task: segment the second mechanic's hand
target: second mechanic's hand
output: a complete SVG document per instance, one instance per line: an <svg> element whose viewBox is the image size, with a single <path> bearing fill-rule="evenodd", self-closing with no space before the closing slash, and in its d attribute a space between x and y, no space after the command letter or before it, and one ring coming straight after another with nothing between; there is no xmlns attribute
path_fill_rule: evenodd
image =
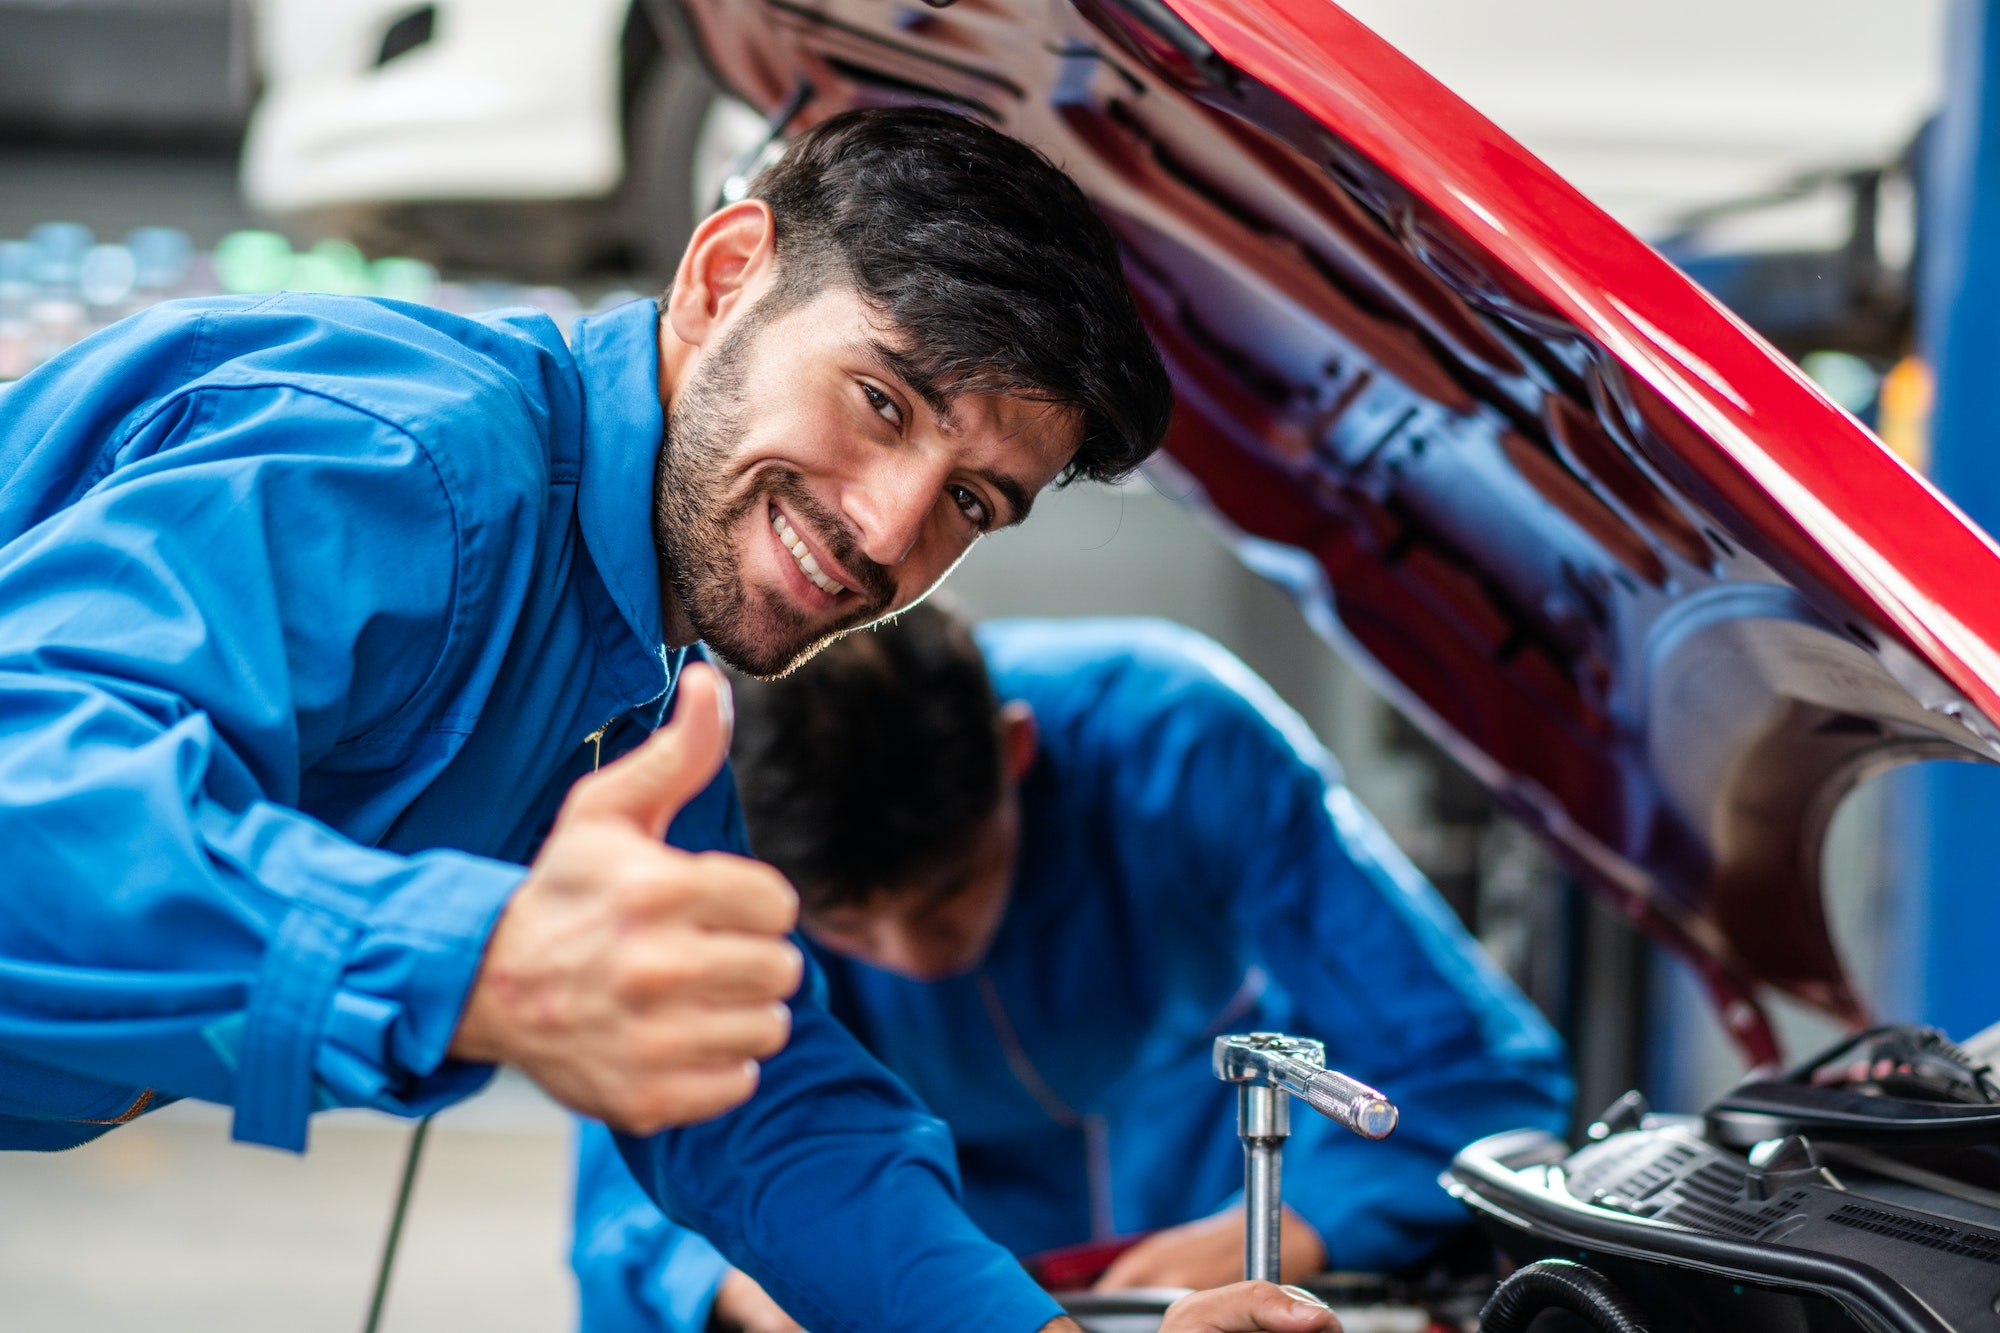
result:
<svg viewBox="0 0 2000 1333"><path fill-rule="evenodd" d="M721 678L707 665L691 665L682 673L674 719L638 748L573 785L529 873L498 919L450 1050L459 1059L513 1064L570 1108L634 1134L705 1120L741 1104L756 1091L759 1061L780 1051L790 1035L787 999L799 986L803 959L786 937L796 921L797 896L776 869L741 856L677 851L660 841L673 816L720 771L729 743L728 701Z"/></svg>
<svg viewBox="0 0 2000 1333"><path fill-rule="evenodd" d="M802 1333L799 1325L756 1281L740 1271L731 1269L718 1287L713 1303L711 1323L743 1333Z"/></svg>
<svg viewBox="0 0 2000 1333"><path fill-rule="evenodd" d="M1249 1281L1192 1293L1170 1305L1158 1333L1341 1333L1341 1325L1331 1310L1317 1298L1301 1290L1261 1281Z"/></svg>
<svg viewBox="0 0 2000 1333"><path fill-rule="evenodd" d="M1204 1218L1153 1233L1126 1250L1106 1270L1094 1286L1101 1290L1159 1287L1213 1288L1240 1281L1244 1270L1245 1229L1243 1209L1239 1205ZM1287 1281L1296 1281L1320 1270L1326 1262L1326 1249L1317 1231L1289 1206L1282 1213L1280 1245L1280 1275Z"/></svg>

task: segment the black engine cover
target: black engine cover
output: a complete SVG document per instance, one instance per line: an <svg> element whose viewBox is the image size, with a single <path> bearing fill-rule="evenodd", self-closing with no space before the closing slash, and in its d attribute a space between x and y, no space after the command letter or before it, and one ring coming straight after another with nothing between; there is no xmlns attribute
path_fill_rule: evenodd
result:
<svg viewBox="0 0 2000 1333"><path fill-rule="evenodd" d="M1621 1099L1578 1150L1537 1131L1494 1136L1462 1151L1443 1183L1473 1211L1499 1246L1518 1261L1557 1257L1581 1260L1615 1278L1658 1330L1811 1333L1861 1326L1903 1333L2000 1332L2000 1189L2000 1154L1993 1145L2000 1108L1984 1068L1922 1029L1887 1029L1848 1042L1785 1078L1739 1088L1702 1118L1647 1115L1636 1098ZM1827 1070L1863 1070L1861 1079L1828 1076ZM1883 1050L1921 1056L1883 1060Z"/></svg>

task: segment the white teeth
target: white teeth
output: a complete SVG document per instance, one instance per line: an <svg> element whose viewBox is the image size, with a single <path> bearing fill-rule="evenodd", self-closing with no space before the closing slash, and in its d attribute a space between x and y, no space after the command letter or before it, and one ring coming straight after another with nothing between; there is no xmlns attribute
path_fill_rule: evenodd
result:
<svg viewBox="0 0 2000 1333"><path fill-rule="evenodd" d="M831 596L837 596L846 590L843 586L825 575L803 541L793 530L782 514L773 509L771 526L783 545L788 549L809 581Z"/></svg>

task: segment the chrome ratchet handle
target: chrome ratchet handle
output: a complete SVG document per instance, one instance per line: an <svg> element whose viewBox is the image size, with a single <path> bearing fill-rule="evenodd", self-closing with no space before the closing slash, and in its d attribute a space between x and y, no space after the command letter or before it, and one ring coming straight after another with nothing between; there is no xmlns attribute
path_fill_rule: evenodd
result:
<svg viewBox="0 0 2000 1333"><path fill-rule="evenodd" d="M1379 1091L1325 1065L1323 1045L1317 1041L1270 1033L1216 1038L1213 1060L1216 1077L1232 1082L1272 1084L1305 1101L1317 1111L1359 1135L1372 1140L1384 1139L1398 1126L1398 1109Z"/></svg>
<svg viewBox="0 0 2000 1333"><path fill-rule="evenodd" d="M1399 1122L1398 1109L1378 1091L1337 1071L1321 1070L1312 1073L1302 1086L1292 1090L1316 1110L1366 1139L1380 1140L1392 1133Z"/></svg>

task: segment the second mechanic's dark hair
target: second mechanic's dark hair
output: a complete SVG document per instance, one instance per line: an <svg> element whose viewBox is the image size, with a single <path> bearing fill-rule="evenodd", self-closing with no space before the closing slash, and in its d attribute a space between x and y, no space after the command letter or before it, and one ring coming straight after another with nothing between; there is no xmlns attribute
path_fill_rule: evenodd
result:
<svg viewBox="0 0 2000 1333"><path fill-rule="evenodd" d="M807 910L858 904L879 890L896 888L949 859L966 834L997 809L1002 793L998 701L977 645L963 619L927 602L872 630L849 634L782 680L741 682L736 692L737 719L732 752L753 850L792 879Z"/></svg>
<svg viewBox="0 0 2000 1333"><path fill-rule="evenodd" d="M839 280L849 281L906 341L897 351L896 371L936 409L961 392L996 393L1042 401L1075 412L1082 426L1080 447L1061 477L1116 482L1152 454L1166 431L1172 407L1171 385L1127 286L1114 238L1078 187L1038 150L968 117L930 107L862 109L836 115L800 135L752 183L748 195L768 202L775 218L779 278L767 314L779 313Z"/></svg>

